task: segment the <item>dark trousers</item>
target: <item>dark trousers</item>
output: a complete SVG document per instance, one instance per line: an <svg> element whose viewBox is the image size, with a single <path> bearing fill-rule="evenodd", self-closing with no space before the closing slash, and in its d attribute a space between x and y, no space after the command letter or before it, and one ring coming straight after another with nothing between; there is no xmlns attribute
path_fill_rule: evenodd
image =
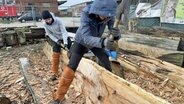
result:
<svg viewBox="0 0 184 104"><path fill-rule="evenodd" d="M68 66L75 71L76 71L77 68L80 61L84 54L88 52L88 49L82 45L78 43L74 42L74 43L71 47L70 51L70 55L69 62ZM91 48L93 49L89 49L96 55L94 56L97 56L102 66L103 67L110 71L112 71L110 63L108 56L105 51L104 49L100 48Z"/></svg>

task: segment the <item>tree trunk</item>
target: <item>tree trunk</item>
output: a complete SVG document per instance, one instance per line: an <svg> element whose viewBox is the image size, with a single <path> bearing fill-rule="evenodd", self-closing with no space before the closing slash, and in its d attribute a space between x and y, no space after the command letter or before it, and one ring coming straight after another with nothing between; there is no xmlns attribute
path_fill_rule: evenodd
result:
<svg viewBox="0 0 184 104"><path fill-rule="evenodd" d="M144 55L157 58L162 60L165 61L172 63L179 66L183 66L184 52L180 51L177 51L180 41L180 39L176 39L176 40L164 38L152 37L147 35L129 34L127 35L122 35L122 37L119 41L119 48L123 49L124 50L133 54L140 55Z"/></svg>

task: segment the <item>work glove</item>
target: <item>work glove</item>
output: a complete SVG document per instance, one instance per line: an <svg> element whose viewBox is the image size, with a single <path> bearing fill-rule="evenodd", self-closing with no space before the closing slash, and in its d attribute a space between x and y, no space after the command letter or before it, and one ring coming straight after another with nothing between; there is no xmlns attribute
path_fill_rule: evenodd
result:
<svg viewBox="0 0 184 104"><path fill-rule="evenodd" d="M103 46L107 49L111 50L115 50L116 48L114 43L115 42L107 38L105 38L103 42Z"/></svg>
<svg viewBox="0 0 184 104"><path fill-rule="evenodd" d="M63 48L65 49L67 46L67 44L63 44L63 41L62 40L58 40L57 43L59 45Z"/></svg>
<svg viewBox="0 0 184 104"><path fill-rule="evenodd" d="M120 39L121 38L121 34L119 28L112 28L110 31L110 40L111 40L115 41Z"/></svg>
<svg viewBox="0 0 184 104"><path fill-rule="evenodd" d="M57 43L57 44L61 46L64 50L69 51L68 46L68 44L63 44L63 41L62 40L58 40Z"/></svg>
<svg viewBox="0 0 184 104"><path fill-rule="evenodd" d="M62 44L62 40L58 40L56 43L61 46L64 46L60 44Z"/></svg>

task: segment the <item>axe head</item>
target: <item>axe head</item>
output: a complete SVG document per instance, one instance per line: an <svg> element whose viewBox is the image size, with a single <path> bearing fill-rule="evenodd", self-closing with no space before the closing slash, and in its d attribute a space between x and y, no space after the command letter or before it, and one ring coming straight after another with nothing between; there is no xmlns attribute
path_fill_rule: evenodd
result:
<svg viewBox="0 0 184 104"><path fill-rule="evenodd" d="M106 52L109 57L115 60L117 59L117 52L112 50L108 50L107 48Z"/></svg>

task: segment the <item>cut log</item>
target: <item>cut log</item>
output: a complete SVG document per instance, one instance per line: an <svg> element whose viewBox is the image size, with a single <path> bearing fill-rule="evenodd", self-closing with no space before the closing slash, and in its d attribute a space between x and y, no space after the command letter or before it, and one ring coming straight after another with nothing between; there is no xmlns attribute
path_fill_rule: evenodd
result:
<svg viewBox="0 0 184 104"><path fill-rule="evenodd" d="M38 33L26 32L25 31L26 40L33 39L38 39L45 38L45 34L41 33L36 32Z"/></svg>
<svg viewBox="0 0 184 104"><path fill-rule="evenodd" d="M21 44L25 44L26 42L26 37L24 31L25 33L25 29L23 28L19 28L21 29L15 29L15 31L17 35L18 43Z"/></svg>
<svg viewBox="0 0 184 104"><path fill-rule="evenodd" d="M78 66L73 84L76 91L77 91L81 94L83 94L86 96L86 100L87 104L169 104L168 102L158 97L157 97L150 93L144 90L136 85L129 82L109 72L94 62L90 60L83 58L80 62L79 66ZM44 47L44 51L48 58L51 59L52 51L51 47L47 42ZM64 60L63 60L66 64L68 61L65 50L64 52L63 50L62 55Z"/></svg>
<svg viewBox="0 0 184 104"><path fill-rule="evenodd" d="M126 40L128 42L137 44L141 44L154 47L166 49L164 50L170 50L177 51L178 46L180 41L180 38L176 38L172 39L159 37L155 37L147 35L140 34L134 33L131 33L127 34L122 34L122 36L121 40Z"/></svg>
<svg viewBox="0 0 184 104"><path fill-rule="evenodd" d="M10 31L3 32L3 36L5 40L6 45L10 46L9 45L11 46L14 45L18 44L17 40L17 36L15 32L15 31L10 30Z"/></svg>
<svg viewBox="0 0 184 104"><path fill-rule="evenodd" d="M152 37L144 35L138 35L134 34L134 35L129 34L127 35L123 35L123 39L122 37L119 41L119 46L120 48L129 52L133 54L142 55L144 55L157 58L162 60L165 61L172 63L179 66L183 66L184 56L184 52L180 51L177 51L179 43L180 43L180 39L176 40L173 40L164 38L160 38Z"/></svg>
<svg viewBox="0 0 184 104"><path fill-rule="evenodd" d="M158 59L153 58L144 56L143 57L129 54L122 54L118 59L118 60L121 64L125 70L130 70L137 73L143 74L147 73L149 75L154 76L164 81L167 80L169 80L169 84L176 87L177 88L182 92L184 92L184 68L179 67L177 66L164 61L162 61Z"/></svg>

